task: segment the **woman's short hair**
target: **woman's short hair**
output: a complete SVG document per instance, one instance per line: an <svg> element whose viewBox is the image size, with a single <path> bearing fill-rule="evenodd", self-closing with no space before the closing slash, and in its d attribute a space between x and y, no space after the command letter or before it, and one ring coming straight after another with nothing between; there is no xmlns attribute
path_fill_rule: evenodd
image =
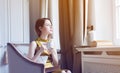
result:
<svg viewBox="0 0 120 73"><path fill-rule="evenodd" d="M48 18L41 18L37 20L35 26L35 30L39 38L40 34L41 36L41 32L39 28L39 27L43 27L46 20L49 20L51 23L52 24L51 20Z"/></svg>

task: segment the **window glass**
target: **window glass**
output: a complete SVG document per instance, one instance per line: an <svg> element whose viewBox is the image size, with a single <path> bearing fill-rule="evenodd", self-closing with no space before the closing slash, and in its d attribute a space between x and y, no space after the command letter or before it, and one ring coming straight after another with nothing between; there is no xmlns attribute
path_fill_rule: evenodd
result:
<svg viewBox="0 0 120 73"><path fill-rule="evenodd" d="M116 38L119 39L120 39L120 0L116 0Z"/></svg>
<svg viewBox="0 0 120 73"><path fill-rule="evenodd" d="M116 2L116 5L120 5L120 0L116 0L115 4Z"/></svg>

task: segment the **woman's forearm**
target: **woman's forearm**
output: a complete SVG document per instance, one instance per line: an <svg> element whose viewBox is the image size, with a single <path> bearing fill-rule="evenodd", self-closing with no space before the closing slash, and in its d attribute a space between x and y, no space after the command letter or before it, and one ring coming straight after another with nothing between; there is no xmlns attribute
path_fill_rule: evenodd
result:
<svg viewBox="0 0 120 73"><path fill-rule="evenodd" d="M53 49L52 53L53 61L54 66L57 66L58 65L58 61L57 52Z"/></svg>
<svg viewBox="0 0 120 73"><path fill-rule="evenodd" d="M58 60L56 56L54 54L53 57L53 62L54 66L58 66Z"/></svg>

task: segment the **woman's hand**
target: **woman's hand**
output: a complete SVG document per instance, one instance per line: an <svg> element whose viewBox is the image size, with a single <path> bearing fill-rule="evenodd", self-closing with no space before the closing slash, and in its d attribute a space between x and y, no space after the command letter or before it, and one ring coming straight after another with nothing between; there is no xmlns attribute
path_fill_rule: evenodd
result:
<svg viewBox="0 0 120 73"><path fill-rule="evenodd" d="M54 49L52 48L48 49L47 49L50 54L52 54L54 51Z"/></svg>
<svg viewBox="0 0 120 73"><path fill-rule="evenodd" d="M40 50L41 48L41 51L47 50L47 49L45 45L41 45Z"/></svg>
<svg viewBox="0 0 120 73"><path fill-rule="evenodd" d="M35 57L34 55L32 59L35 63L43 51L47 49L46 46L42 45L40 46L40 50L37 51L35 55Z"/></svg>

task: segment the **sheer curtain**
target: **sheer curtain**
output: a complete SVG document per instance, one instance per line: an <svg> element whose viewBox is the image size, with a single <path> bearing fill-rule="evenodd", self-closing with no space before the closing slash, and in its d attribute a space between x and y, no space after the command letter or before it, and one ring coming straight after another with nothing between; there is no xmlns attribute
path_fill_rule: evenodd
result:
<svg viewBox="0 0 120 73"><path fill-rule="evenodd" d="M40 18L43 18L48 17L48 0L40 0Z"/></svg>

